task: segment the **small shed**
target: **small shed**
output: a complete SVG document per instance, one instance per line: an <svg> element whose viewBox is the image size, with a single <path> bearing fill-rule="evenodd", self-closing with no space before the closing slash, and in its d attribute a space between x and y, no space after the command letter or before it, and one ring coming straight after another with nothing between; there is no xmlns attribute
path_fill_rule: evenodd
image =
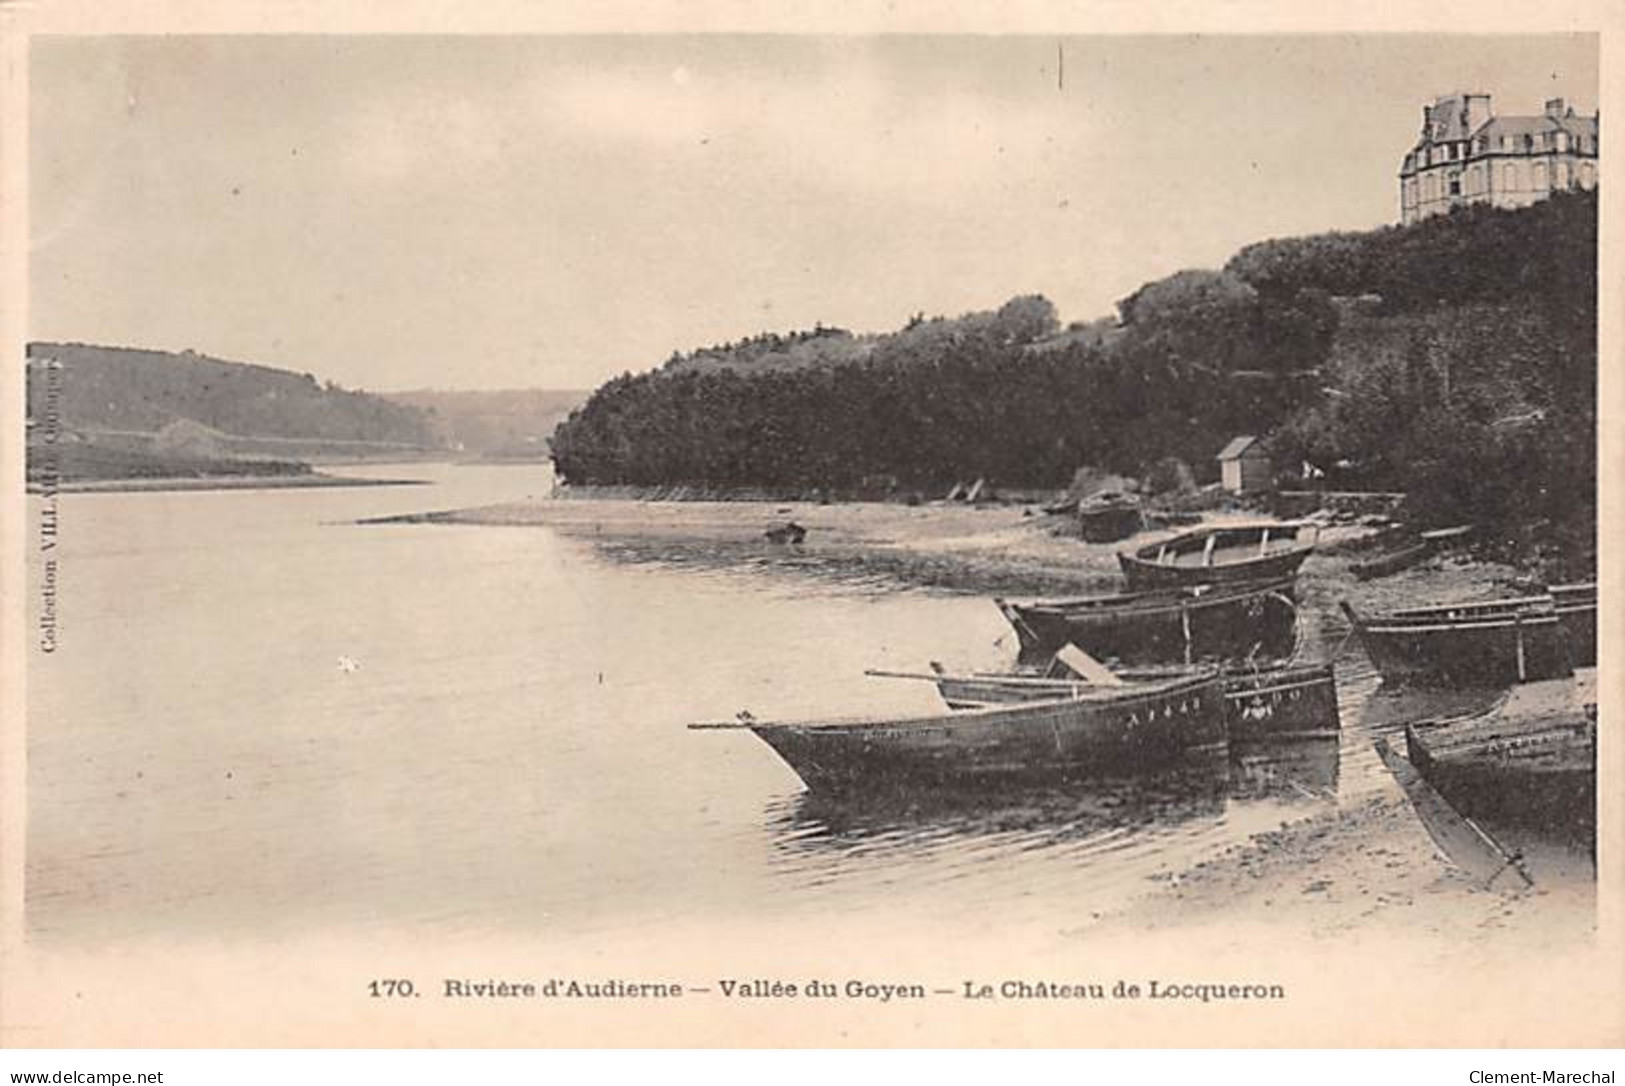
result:
<svg viewBox="0 0 1625 1086"><path fill-rule="evenodd" d="M1269 454L1258 437L1242 434L1229 442L1216 458L1220 461L1222 486L1228 491L1239 494L1269 490L1273 482L1273 468Z"/></svg>

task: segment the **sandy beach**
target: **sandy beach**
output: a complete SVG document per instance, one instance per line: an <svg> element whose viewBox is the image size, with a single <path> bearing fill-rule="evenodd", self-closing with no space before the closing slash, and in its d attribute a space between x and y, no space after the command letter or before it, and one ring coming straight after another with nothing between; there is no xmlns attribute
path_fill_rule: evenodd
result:
<svg viewBox="0 0 1625 1086"><path fill-rule="evenodd" d="M1122 581L1115 552L1175 535L1174 529L1142 533L1116 544L1087 544L1077 537L1069 517L1046 514L1033 505L938 503L914 506L884 503L662 502L611 499L522 503L417 513L378 521L514 527L545 526L568 536L593 540L613 554L677 564L776 563L815 575L894 579L900 585L1019 595L1119 590ZM1328 525L1321 530L1319 547L1304 566L1303 586L1311 607L1341 598L1372 610L1403 606L1424 597L1446 603L1529 586L1529 577L1510 567L1444 554L1393 576L1368 582L1357 581L1349 569L1374 529L1352 525ZM791 521L807 529L802 544L774 544L764 532ZM1259 520L1258 513L1212 513L1211 522Z"/></svg>

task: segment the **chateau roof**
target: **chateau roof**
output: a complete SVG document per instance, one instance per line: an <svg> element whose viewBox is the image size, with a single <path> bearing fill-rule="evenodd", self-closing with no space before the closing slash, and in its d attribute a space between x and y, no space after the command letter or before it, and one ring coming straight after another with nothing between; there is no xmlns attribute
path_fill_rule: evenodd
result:
<svg viewBox="0 0 1625 1086"><path fill-rule="evenodd" d="M1598 125L1597 118L1574 115L1558 119L1545 116L1506 116L1494 117L1475 132L1473 136L1493 136L1534 134L1543 132L1566 131L1577 134L1595 135Z"/></svg>

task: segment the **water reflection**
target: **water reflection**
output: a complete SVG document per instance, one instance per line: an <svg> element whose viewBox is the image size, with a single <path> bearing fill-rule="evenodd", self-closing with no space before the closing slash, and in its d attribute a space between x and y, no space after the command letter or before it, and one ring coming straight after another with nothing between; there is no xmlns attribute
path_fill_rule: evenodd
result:
<svg viewBox="0 0 1625 1086"><path fill-rule="evenodd" d="M969 789L897 789L864 794L803 793L771 802L765 814L773 848L782 862L793 863L804 853L879 859L894 855L916 859L947 851L1008 853L1050 849L1079 854L1123 848L1139 832L1153 826L1162 834L1191 821L1214 822L1224 814L1228 772L1222 756L1191 763L1153 775L1022 786L1019 790Z"/></svg>
<svg viewBox="0 0 1625 1086"><path fill-rule="evenodd" d="M1231 745L1230 753L1229 794L1233 799L1286 798L1321 799L1335 796L1338 791L1340 763L1340 740L1335 737Z"/></svg>

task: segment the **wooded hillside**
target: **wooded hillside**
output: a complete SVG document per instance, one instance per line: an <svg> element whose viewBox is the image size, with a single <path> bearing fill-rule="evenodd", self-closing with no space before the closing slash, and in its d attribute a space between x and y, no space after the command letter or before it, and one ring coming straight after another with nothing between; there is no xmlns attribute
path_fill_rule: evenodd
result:
<svg viewBox="0 0 1625 1086"><path fill-rule="evenodd" d="M1057 331L1053 307L1042 298L1018 298L996 312L952 320L915 320L891 335L859 338L837 329L753 339L674 357L663 370L611 380L557 429L552 452L559 475L573 483L842 488L874 483L928 489L979 475L1008 486L1061 486L1083 464L1137 475L1170 456L1211 478L1214 454L1236 433L1269 434L1278 467L1296 472L1305 461L1344 485L1407 489L1427 519L1586 518L1595 502L1596 194L1575 192L1514 212L1478 206L1412 226L1261 242L1243 249L1220 270L1186 270L1142 287L1119 304L1119 327Z"/></svg>

